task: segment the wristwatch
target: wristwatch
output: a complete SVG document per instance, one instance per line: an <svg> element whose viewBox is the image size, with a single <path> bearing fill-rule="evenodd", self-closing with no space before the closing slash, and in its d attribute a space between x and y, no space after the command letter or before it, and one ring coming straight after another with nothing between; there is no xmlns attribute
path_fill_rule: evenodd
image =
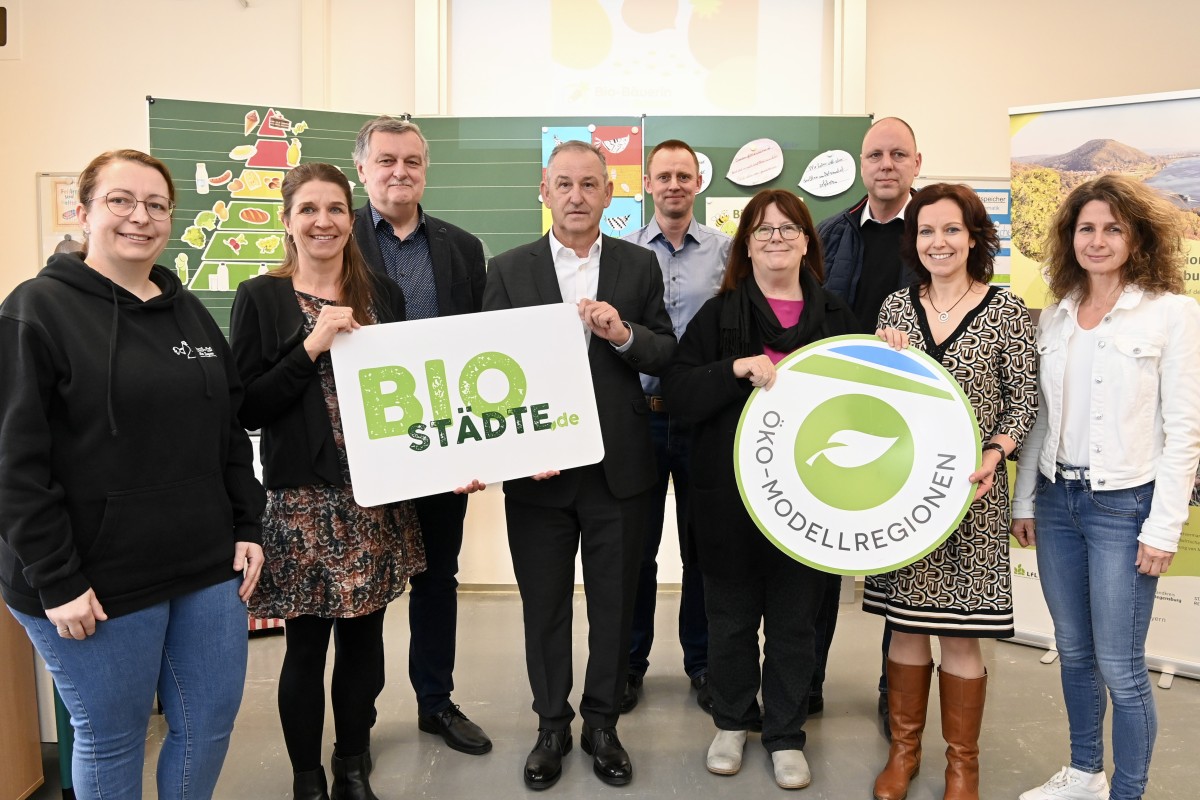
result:
<svg viewBox="0 0 1200 800"><path fill-rule="evenodd" d="M1007 458L1007 454L1003 445L997 442L986 442L981 449L981 453L990 450L996 450L1001 456L1001 463Z"/></svg>

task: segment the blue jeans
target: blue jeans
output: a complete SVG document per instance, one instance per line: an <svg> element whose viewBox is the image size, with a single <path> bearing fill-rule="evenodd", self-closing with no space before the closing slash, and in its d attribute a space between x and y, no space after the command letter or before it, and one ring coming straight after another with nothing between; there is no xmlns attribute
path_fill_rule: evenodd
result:
<svg viewBox="0 0 1200 800"><path fill-rule="evenodd" d="M707 672L708 656L708 626L701 573L687 546L686 521L689 480L690 430L663 412L650 412L650 423L658 470L658 480L651 492L645 528L644 547L638 579L631 637L629 672L643 677L649 668L649 656L653 642L657 584L657 554L660 546L665 512L665 501L670 478L674 478L677 525L683 567L678 632L684 658L684 671L691 678Z"/></svg>
<svg viewBox="0 0 1200 800"><path fill-rule="evenodd" d="M50 670L71 719L75 735L72 769L75 796L80 800L107 798L141 798L146 731L156 692L161 701L169 728L156 768L159 798L211 798L225 757L243 689L247 656L247 611L237 594L240 577L133 613L97 623L95 634L82 641L62 638L46 616L35 617L13 611Z"/></svg>
<svg viewBox="0 0 1200 800"><path fill-rule="evenodd" d="M1039 474L1036 507L1036 554L1042 589L1053 620L1070 731L1071 766L1091 774L1104 769L1103 722L1109 696L1113 703L1113 773L1110 800L1141 799L1147 783L1149 764L1157 730L1157 717L1145 657L1145 646L1158 579L1137 573L1138 535L1150 509L1154 483L1116 491L1092 491L1086 482L1061 478L1053 483Z"/></svg>

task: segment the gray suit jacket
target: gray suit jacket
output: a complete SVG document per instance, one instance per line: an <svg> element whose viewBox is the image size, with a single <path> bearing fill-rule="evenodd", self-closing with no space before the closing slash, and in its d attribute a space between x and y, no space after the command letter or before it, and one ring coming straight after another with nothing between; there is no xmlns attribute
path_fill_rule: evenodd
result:
<svg viewBox="0 0 1200 800"><path fill-rule="evenodd" d="M656 464L650 435L648 410L638 373L658 375L668 366L676 344L671 321L664 306L662 275L653 251L604 235L602 242L597 300L610 303L630 326L635 340L623 354L602 338L592 335L588 352L605 452L602 466L610 490L617 498L628 498L650 488L656 481ZM483 307L485 311L558 303L562 301L547 235L528 245L517 247L493 258L488 269ZM536 482L528 478L505 481L505 493L527 503L555 507L568 505L575 493L579 470L575 468L549 480Z"/></svg>

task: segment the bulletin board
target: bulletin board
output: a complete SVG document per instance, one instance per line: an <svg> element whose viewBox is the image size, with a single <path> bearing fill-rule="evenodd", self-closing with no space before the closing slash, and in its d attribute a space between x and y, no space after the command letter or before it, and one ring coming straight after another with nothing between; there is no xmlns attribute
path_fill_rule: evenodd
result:
<svg viewBox="0 0 1200 800"><path fill-rule="evenodd" d="M538 193L548 155L558 141L580 138L604 150L615 195L600 224L604 233L619 237L639 227L651 216L649 197L643 197L643 163L653 144L668 138L682 138L704 155L711 174L705 190L697 199L697 217L704 222L706 198L732 203L725 227L736 227L738 209L760 188L790 188L808 204L816 221L852 205L865 192L857 171L857 151L871 119L866 116L804 117L414 117L430 144L430 162L422 205L426 212L464 228L481 239L487 258L537 238L549 227L550 216ZM162 259L207 306L224 330L237 284L276 265L283 258L282 198L278 190L287 171L303 161L323 161L341 168L353 185L355 207L367 201L352 160L353 141L361 125L375 115L300 109L270 104L228 104L149 98L150 153L165 161L173 174L178 197L171 240Z"/></svg>
<svg viewBox="0 0 1200 800"><path fill-rule="evenodd" d="M41 172L37 174L38 232L39 254L38 270L54 252L75 252L82 246L83 237L82 228L77 218L78 190L77 186L78 172Z"/></svg>

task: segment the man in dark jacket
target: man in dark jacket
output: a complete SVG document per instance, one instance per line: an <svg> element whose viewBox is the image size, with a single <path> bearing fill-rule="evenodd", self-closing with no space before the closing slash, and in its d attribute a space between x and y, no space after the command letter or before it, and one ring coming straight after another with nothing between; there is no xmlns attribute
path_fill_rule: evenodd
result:
<svg viewBox="0 0 1200 800"><path fill-rule="evenodd" d="M677 344L664 303L664 284L655 254L639 246L601 235L600 222L614 192L603 154L587 142L566 141L551 152L540 191L552 214L552 227L543 238L494 257L489 268L484 305L487 311L568 302L578 307L605 451L601 463L505 482L505 509L509 544L523 607L527 669L539 724L538 740L526 761L523 780L532 789L546 789L560 779L562 758L572 747L572 592L576 553L580 553L588 611L588 659L579 711L583 719L582 748L593 757L593 772L609 785L626 785L633 777L632 763L615 730L626 680L631 624L651 490L657 479L647 405L638 373L658 375L665 369Z"/></svg>
<svg viewBox="0 0 1200 800"><path fill-rule="evenodd" d="M428 144L416 124L383 115L364 124L357 137L353 154L357 172L370 200L355 213L354 236L369 266L389 277L403 289L407 320L476 312L481 309L485 275L485 258L480 240L460 228L426 214L420 206L429 160ZM415 500L426 549L427 571L412 577L409 598L409 675L418 700L418 725L421 731L441 735L449 747L470 754L484 754L493 746L479 726L469 720L451 700L456 637L458 556L462 547L466 495L444 493Z"/></svg>
<svg viewBox="0 0 1200 800"><path fill-rule="evenodd" d="M867 195L845 211L824 220L817 226L825 259L826 277L824 287L843 298L850 306L859 322L861 333L874 333L880 309L887 295L911 285L915 277L900 258L900 238L904 228L904 210L912 194L912 183L919 174L922 160L911 126L897 117L887 117L875 122L864 137L860 159L860 168ZM832 575L817 622L817 665L810 694L809 714L823 709L823 683L829 650L835 630L840 578ZM886 677L881 674L879 708L885 735L889 740ZM883 646L885 659L890 636L885 626Z"/></svg>
<svg viewBox="0 0 1200 800"><path fill-rule="evenodd" d="M893 117L879 120L868 130L863 142L860 164L867 195L845 211L822 221L818 227L826 265L825 288L841 296L853 309L865 333L874 333L879 310L886 296L911 284L912 276L899 257L899 241L904 225L903 212L911 195L913 182L920 172L921 160L911 128L902 120Z"/></svg>

